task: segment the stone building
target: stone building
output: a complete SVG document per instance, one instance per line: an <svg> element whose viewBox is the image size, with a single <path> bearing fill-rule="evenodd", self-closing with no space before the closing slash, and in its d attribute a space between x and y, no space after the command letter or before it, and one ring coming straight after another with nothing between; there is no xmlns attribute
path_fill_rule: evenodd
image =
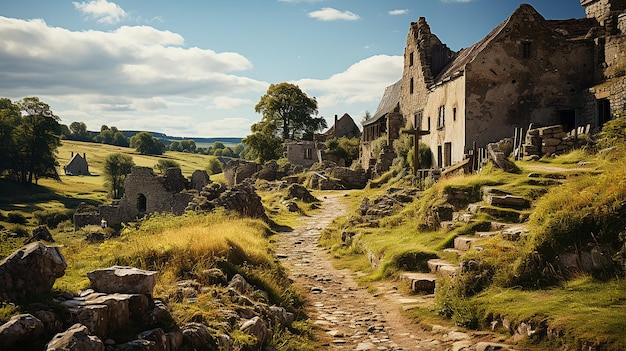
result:
<svg viewBox="0 0 626 351"><path fill-rule="evenodd" d="M623 32L626 21L623 0L580 0L587 10L587 19L546 20L531 5L523 4L484 38L471 46L456 52L450 49L433 34L425 18L411 23L404 52L404 67L401 80L387 89L375 116L364 124L364 143L370 142L386 127L390 146L395 136L389 134L389 117L397 114L404 126L416 127L431 132L421 138L429 146L434 157L432 164L438 168L445 168L463 160L475 143L479 147L514 135L515 128L527 128L532 124L536 126L563 125L566 130L589 124L597 128L624 108L624 92L625 42ZM385 126L379 120L386 117Z"/></svg>
<svg viewBox="0 0 626 351"><path fill-rule="evenodd" d="M82 156L78 153L71 152L71 157L67 164L63 168L66 175L90 175L88 164L86 159L86 155L84 152Z"/></svg>
<svg viewBox="0 0 626 351"><path fill-rule="evenodd" d="M109 226L116 227L122 223L134 221L150 213L158 213L162 212L173 213L178 215L183 214L190 201L194 198L195 193L187 190L200 190L211 181L206 171L196 170L192 175L190 180L183 176L180 168L168 168L163 176L159 176L154 173L153 168L134 166L124 181L124 194L122 198L111 204L99 206L96 212L80 213L74 214L74 223L76 228L80 228L86 225L93 224L100 225L103 219Z"/></svg>
<svg viewBox="0 0 626 351"><path fill-rule="evenodd" d="M350 115L346 113L340 118L335 114L335 121L332 127L324 133L315 135L313 141L301 140L289 140L284 143L285 152L284 154L290 163L308 168L314 164L325 161L324 148L324 142L331 139L345 137L349 138L360 137L361 133L358 127Z"/></svg>

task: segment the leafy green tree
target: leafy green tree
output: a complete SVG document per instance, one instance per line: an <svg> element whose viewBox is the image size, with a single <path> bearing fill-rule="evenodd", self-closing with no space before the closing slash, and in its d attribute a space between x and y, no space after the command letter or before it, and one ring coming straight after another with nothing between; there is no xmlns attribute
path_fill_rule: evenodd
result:
<svg viewBox="0 0 626 351"><path fill-rule="evenodd" d="M196 151L196 145L194 140L181 140L180 143L180 148L183 150L179 150L184 152L195 153Z"/></svg>
<svg viewBox="0 0 626 351"><path fill-rule="evenodd" d="M325 144L327 149L326 148L326 153L334 156L341 159L345 160L346 165L351 165L354 160L358 159L359 153L359 138L351 138L343 137L338 139L336 138L328 140Z"/></svg>
<svg viewBox="0 0 626 351"><path fill-rule="evenodd" d="M129 146L129 141L127 137L120 131L117 131L113 136L112 145L125 147Z"/></svg>
<svg viewBox="0 0 626 351"><path fill-rule="evenodd" d="M104 163L104 173L105 181L104 183L112 198L117 199L121 198L124 192L124 182L126 175L130 173L133 166L135 165L131 156L120 153L116 153L106 156Z"/></svg>
<svg viewBox="0 0 626 351"><path fill-rule="evenodd" d="M171 151L181 151L182 149L180 143L177 141L173 141L168 145L167 149Z"/></svg>
<svg viewBox="0 0 626 351"><path fill-rule="evenodd" d="M89 135L87 131L87 127L85 123L83 122L72 122L69 127L71 134L70 133L71 139L76 140L84 141L88 140Z"/></svg>
<svg viewBox="0 0 626 351"><path fill-rule="evenodd" d="M261 121L251 126L252 134L243 139L242 143L250 148L249 156L254 157L261 163L271 159L279 159L282 155L281 144L288 139L303 139L312 140L314 133L328 127L324 117L314 117L318 114L317 102L314 98L310 98L296 85L284 82L277 84L272 84L261 98L255 107L255 111L262 114Z"/></svg>
<svg viewBox="0 0 626 351"><path fill-rule="evenodd" d="M210 157L206 168L207 173L210 175L218 174L223 172L222 164L221 163L218 159L217 157Z"/></svg>
<svg viewBox="0 0 626 351"><path fill-rule="evenodd" d="M165 145L159 140L153 137L151 133L147 132L141 132L130 138L130 147L134 148L140 153L146 155L162 155L165 151Z"/></svg>
<svg viewBox="0 0 626 351"><path fill-rule="evenodd" d="M166 159L162 159L157 162L157 164L153 167L161 173L165 173L165 171L169 168L180 168L180 164L177 162L173 160Z"/></svg>
<svg viewBox="0 0 626 351"><path fill-rule="evenodd" d="M13 168L14 162L17 157L17 150L14 138L14 132L16 128L21 122L20 112L19 107L7 98L0 98L0 141L0 156L0 175Z"/></svg>
<svg viewBox="0 0 626 351"><path fill-rule="evenodd" d="M19 175L20 182L36 183L39 178L44 177L59 178L56 169L57 164L56 157L57 148L60 144L60 124L57 122L61 119L52 112L49 105L39 100L39 97L27 97L16 103L23 115L20 125L16 127L14 134L15 142L17 149L18 163L14 169Z"/></svg>
<svg viewBox="0 0 626 351"><path fill-rule="evenodd" d="M242 141L245 145L249 146L249 151L247 155L247 159L254 159L261 163L264 163L269 160L278 159L282 156L282 141L277 137L271 134L267 134L256 132L245 137Z"/></svg>
<svg viewBox="0 0 626 351"><path fill-rule="evenodd" d="M224 149L225 147L225 145L221 142L218 141L214 142L212 146L212 150L214 151L218 149Z"/></svg>
<svg viewBox="0 0 626 351"><path fill-rule="evenodd" d="M258 123L256 130L274 134L279 137L284 141L290 139L312 139L313 133L327 127L326 120L322 117L314 117L318 112L317 102L314 98L310 98L296 85L284 82L277 84L272 84L261 98L255 107L255 111L263 115L262 120Z"/></svg>

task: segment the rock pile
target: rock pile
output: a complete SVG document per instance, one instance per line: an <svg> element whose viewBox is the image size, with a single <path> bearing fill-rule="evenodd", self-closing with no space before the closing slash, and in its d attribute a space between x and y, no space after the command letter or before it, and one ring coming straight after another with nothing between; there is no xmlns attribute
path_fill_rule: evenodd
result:
<svg viewBox="0 0 626 351"><path fill-rule="evenodd" d="M248 182L243 182L230 189L221 184L213 183L206 185L202 189L188 204L186 210L189 211L207 211L212 210L218 207L222 207L230 211L235 211L243 216L267 220L267 216L260 197L256 192L256 190L252 184Z"/></svg>

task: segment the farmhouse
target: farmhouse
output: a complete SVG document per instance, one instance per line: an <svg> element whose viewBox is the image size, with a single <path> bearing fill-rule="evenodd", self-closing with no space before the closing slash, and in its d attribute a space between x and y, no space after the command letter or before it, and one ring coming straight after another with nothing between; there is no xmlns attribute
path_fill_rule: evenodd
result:
<svg viewBox="0 0 626 351"><path fill-rule="evenodd" d="M85 152L82 156L78 153L71 152L71 157L67 164L63 168L66 175L90 175L87 162Z"/></svg>
<svg viewBox="0 0 626 351"><path fill-rule="evenodd" d="M516 128L528 129L530 125L539 126L562 125L566 131L580 126L589 125L597 129L614 116L616 112L626 109L624 94L625 89L626 45L626 2L619 0L581 0L581 4L586 7L587 18L566 20L546 20L531 5L523 4L481 40L469 47L456 52L447 47L431 30L425 18L421 17L410 25L404 52L404 66L401 80L387 88L374 116L363 124L362 147L362 165L371 169L379 155L371 155L373 141L383 135L387 136L388 152L401 127L430 131L421 140L430 147L433 156L432 165L437 168L445 168L463 160L475 144L480 147L514 135Z"/></svg>

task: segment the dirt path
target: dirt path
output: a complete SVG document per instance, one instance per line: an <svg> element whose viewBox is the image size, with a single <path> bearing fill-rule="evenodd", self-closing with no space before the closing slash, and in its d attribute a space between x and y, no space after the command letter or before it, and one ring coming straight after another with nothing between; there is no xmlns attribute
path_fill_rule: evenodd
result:
<svg viewBox="0 0 626 351"><path fill-rule="evenodd" d="M401 313L402 303L419 303L419 299L409 297L395 296L392 292L394 287L389 287L387 292L373 294L356 283L354 272L347 270L337 270L332 266L331 259L327 252L317 244L321 231L336 217L346 215L346 209L340 200L341 194L332 194L324 197L321 210L312 216L301 218L302 224L291 232L281 233L277 239L277 252L281 261L289 270L290 276L301 289L307 293L309 316L322 331L326 350L446 350L455 347L460 350L467 346L466 350L476 342L467 333L442 327L432 331L424 331Z"/></svg>

